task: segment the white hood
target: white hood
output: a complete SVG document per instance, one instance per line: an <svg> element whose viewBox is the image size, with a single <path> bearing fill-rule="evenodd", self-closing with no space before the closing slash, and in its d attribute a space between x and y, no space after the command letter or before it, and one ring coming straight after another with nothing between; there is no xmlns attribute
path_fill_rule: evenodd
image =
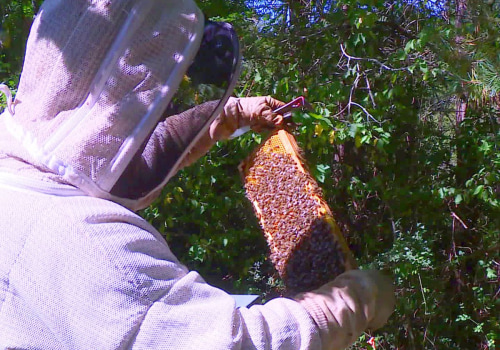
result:
<svg viewBox="0 0 500 350"><path fill-rule="evenodd" d="M18 139L29 156L25 161L59 175L65 181L94 196L105 198L113 198L109 193L135 154L147 139L157 124L198 50L203 35L204 21L201 12L192 0L114 0L108 1L70 0L46 0L35 20L28 40L25 61L15 102L15 112L13 116L6 110L0 118L4 120L10 132Z"/></svg>

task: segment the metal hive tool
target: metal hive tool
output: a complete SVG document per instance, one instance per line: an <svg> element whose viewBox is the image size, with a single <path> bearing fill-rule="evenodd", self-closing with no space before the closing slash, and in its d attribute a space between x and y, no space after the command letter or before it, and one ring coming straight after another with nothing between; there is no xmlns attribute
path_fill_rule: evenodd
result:
<svg viewBox="0 0 500 350"><path fill-rule="evenodd" d="M307 170L299 148L292 134L284 130L279 130L270 135L247 159L240 164L240 171L243 179L247 197L251 202L270 248L272 262L284 283L287 293L296 293L315 289L347 270L358 267L327 205L322 196L322 192L317 183Z"/></svg>

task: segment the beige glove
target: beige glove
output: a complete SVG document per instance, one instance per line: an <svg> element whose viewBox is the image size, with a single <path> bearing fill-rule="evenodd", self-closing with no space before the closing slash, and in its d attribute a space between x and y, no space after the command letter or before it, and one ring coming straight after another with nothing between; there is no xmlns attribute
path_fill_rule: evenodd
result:
<svg viewBox="0 0 500 350"><path fill-rule="evenodd" d="M210 135L212 139L219 140L227 139L239 128L246 126L250 126L253 130L258 132L266 128L273 128L279 125L283 122L283 117L275 114L272 111L285 104L284 103L269 96L264 97L230 98L226 104L223 111L212 123L210 129Z"/></svg>
<svg viewBox="0 0 500 350"><path fill-rule="evenodd" d="M343 349L352 344L362 333L366 329L374 330L383 326L393 312L395 304L394 287L391 280L377 271L351 270L337 277L334 281L324 285L315 291L299 294L295 298L308 312L319 328L323 350L334 350Z"/></svg>
<svg viewBox="0 0 500 350"><path fill-rule="evenodd" d="M283 121L283 117L272 112L273 110L285 104L284 103L269 96L263 97L229 98L222 112L212 123L207 134L202 136L198 142L184 159L178 169L193 163L202 156L218 141L228 139L237 129L245 126L249 126L255 131L259 132L265 129L278 127Z"/></svg>

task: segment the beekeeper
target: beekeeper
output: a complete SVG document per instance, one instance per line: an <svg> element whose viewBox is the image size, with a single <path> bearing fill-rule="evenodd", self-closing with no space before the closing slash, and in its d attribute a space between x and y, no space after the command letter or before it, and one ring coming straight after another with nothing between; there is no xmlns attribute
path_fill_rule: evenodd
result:
<svg viewBox="0 0 500 350"><path fill-rule="evenodd" d="M239 54L237 38L229 24L206 22L192 0L140 0L74 1L45 0L32 26L17 94L0 117L0 211L1 215L0 264L0 349L341 349L352 343L367 328L376 329L385 323L393 309L394 295L392 284L376 272L357 271L346 273L318 290L291 298L278 298L258 306L238 309L228 293L207 284L196 272L189 271L177 260L160 234L133 211L147 207L178 169L199 157L216 141L227 137L244 125L260 128L282 122L272 111L283 103L268 97L228 98L238 74Z"/></svg>

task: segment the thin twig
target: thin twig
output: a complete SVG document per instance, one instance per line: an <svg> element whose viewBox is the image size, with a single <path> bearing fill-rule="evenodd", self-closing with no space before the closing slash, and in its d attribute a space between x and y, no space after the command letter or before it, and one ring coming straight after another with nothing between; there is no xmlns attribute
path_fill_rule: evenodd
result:
<svg viewBox="0 0 500 350"><path fill-rule="evenodd" d="M359 69L358 71L359 66L357 64L356 66L356 77L351 87L348 104L348 113L351 114L350 107L352 103L352 100L353 94L357 87L360 78ZM347 64L349 65L349 61Z"/></svg>
<svg viewBox="0 0 500 350"><path fill-rule="evenodd" d="M369 96L372 102L373 107L374 107L375 109L376 105L373 94L371 89L371 85L370 85L368 77L365 74L365 79L367 86L369 94Z"/></svg>
<svg viewBox="0 0 500 350"><path fill-rule="evenodd" d="M424 307L424 314L427 315L428 315L426 299L425 296L421 279L420 274L418 274L418 277L420 286L423 299Z"/></svg>
<svg viewBox="0 0 500 350"><path fill-rule="evenodd" d="M468 227L460 217L458 217L458 216L455 212L451 211L451 216L461 223L462 226L466 229L468 229Z"/></svg>
<svg viewBox="0 0 500 350"><path fill-rule="evenodd" d="M348 64L350 60L364 60L378 64L381 68L391 71L396 71L405 70L409 69L406 67L398 68L394 68L390 67L375 59L371 58L361 58L353 56L347 54L343 45L344 44L340 44L340 47L343 54L348 60Z"/></svg>
<svg viewBox="0 0 500 350"><path fill-rule="evenodd" d="M352 101L348 103L351 105L353 105L359 107L366 115L368 117L379 124L382 124L382 122L381 122L374 117L361 105Z"/></svg>

